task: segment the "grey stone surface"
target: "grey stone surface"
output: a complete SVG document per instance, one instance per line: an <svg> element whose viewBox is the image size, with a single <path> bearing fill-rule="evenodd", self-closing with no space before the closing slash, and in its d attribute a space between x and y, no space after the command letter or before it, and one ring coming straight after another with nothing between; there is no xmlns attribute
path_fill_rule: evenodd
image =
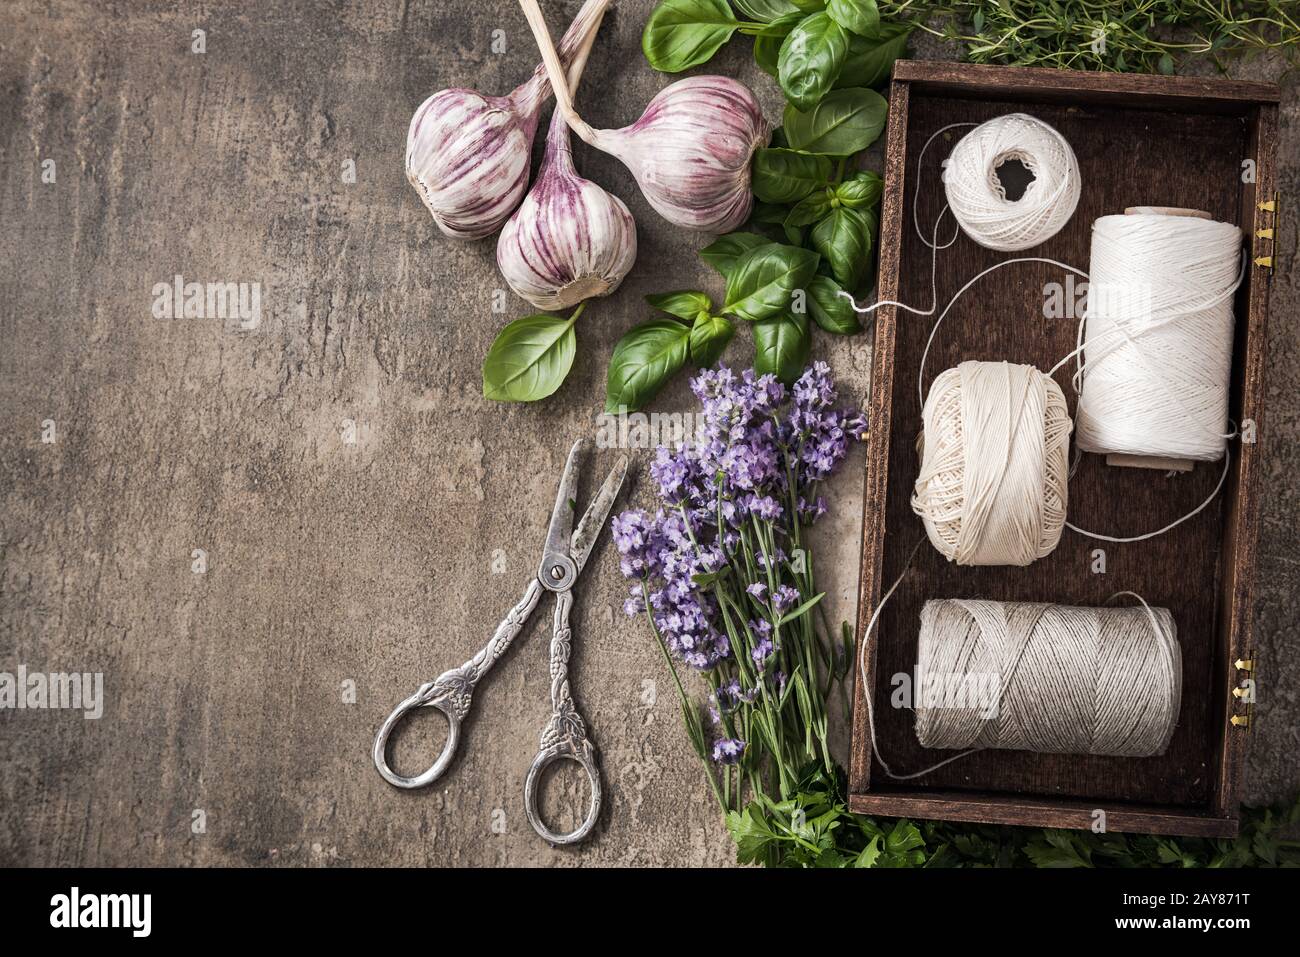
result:
<svg viewBox="0 0 1300 957"><path fill-rule="evenodd" d="M67 711L0 711L0 863L120 865L181 864L728 864L734 856L683 735L673 693L649 634L621 616L622 584L604 540L577 592L575 690L603 756L608 801L599 836L578 850L554 852L535 838L521 811L522 783L547 713L548 603L480 690L459 765L433 790L408 795L387 787L369 764L371 736L392 704L484 643L533 570L562 461L573 438L596 433L607 356L620 334L646 315L643 293L718 282L693 253L707 240L680 232L652 214L621 165L580 146L578 166L628 202L640 226L640 262L622 290L583 316L574 371L555 398L532 406L498 406L480 397L480 360L502 323L532 310L511 295L505 315L490 310L498 280L491 242L461 245L442 239L403 176L404 137L411 112L430 91L459 84L505 94L537 60L515 3L136 4L21 0L0 12L0 670L103 671L108 702L98 722ZM1297 218L1290 203L1281 236L1271 331L1258 637L1264 684L1248 788L1255 801L1295 791L1300 720L1295 537L1297 446ZM580 99L594 125L624 125L665 82L641 60L638 37L651 0L618 0L594 49ZM262 323L153 319L153 286L179 274L189 281L260 282ZM857 451L836 486L819 558L838 618L853 615L863 455ZM869 342L818 338L848 397L861 400L870 378ZM1284 202L1300 192L1296 84L1287 78L1283 116ZM776 117L780 98L737 41L713 66L750 82ZM583 797L576 775L551 781L548 805ZM662 394L661 410L693 408L683 379ZM398 764L413 767L420 742L414 733L399 741ZM577 0L546 4L553 28L577 10ZM206 30L207 53L190 53L192 30ZM490 52L493 30L505 31L506 53ZM631 501L649 501L646 483L633 481ZM194 549L207 552L206 573L192 571ZM42 182L43 161L55 161L55 183ZM40 441L50 419L58 441Z"/></svg>

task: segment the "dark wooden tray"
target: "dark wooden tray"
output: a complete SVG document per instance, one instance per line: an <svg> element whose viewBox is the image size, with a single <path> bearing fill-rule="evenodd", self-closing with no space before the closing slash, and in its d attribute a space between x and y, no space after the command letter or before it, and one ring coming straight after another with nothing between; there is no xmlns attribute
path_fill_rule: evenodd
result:
<svg viewBox="0 0 1300 957"><path fill-rule="evenodd" d="M866 685L856 680L849 806L862 813L1043 826L1090 828L1103 809L1107 830L1213 836L1236 834L1247 711L1231 693L1248 674L1235 664L1249 655L1258 512L1256 446L1234 441L1229 479L1219 498L1197 517L1158 539L1132 544L1103 544L1066 530L1056 551L1027 568L976 568L953 566L925 542L868 640ZM1274 226L1275 212L1259 205L1275 199L1278 89L1270 84L901 61L894 68L887 133L879 296L916 305L928 304L930 253L912 226L912 200L920 148L939 127L1022 110L1055 125L1075 149L1085 187L1072 221L1052 240L1021 254L988 251L964 236L939 255L939 304L982 269L1014 255L1040 255L1088 269L1092 220L1140 204L1196 208L1241 226L1259 260L1272 256L1272 242L1254 232ZM863 693L873 693L879 749L897 774L919 770L955 753L920 748L911 711L890 707L891 676L914 668L921 605L928 599L965 597L1097 605L1124 589L1173 611L1183 655L1184 679L1181 719L1167 754L1145 760L991 750L974 754L915 781L894 782L874 763ZM934 320L884 308L877 313L865 496L858 635L925 532L908 501L918 468L915 441L921 423L917 384L920 355ZM1044 319L1044 285L1066 280L1058 267L1035 263L1009 266L986 277L953 307L931 349L925 382L964 359L1004 359L1049 369L1075 346L1076 318ZM1202 502L1219 479L1222 463L1205 463L1174 479L1157 470L1109 467L1101 457L1088 455L1070 485L1069 519L1084 528L1121 536L1156 530ZM1263 429L1265 326L1272 267L1252 264L1237 299L1231 415ZM919 211L922 229L930 229L944 202L938 165L952 145L934 143L925 157ZM1106 574L1091 572L1095 548L1106 549ZM1075 396L1064 371L1057 376L1074 412Z"/></svg>

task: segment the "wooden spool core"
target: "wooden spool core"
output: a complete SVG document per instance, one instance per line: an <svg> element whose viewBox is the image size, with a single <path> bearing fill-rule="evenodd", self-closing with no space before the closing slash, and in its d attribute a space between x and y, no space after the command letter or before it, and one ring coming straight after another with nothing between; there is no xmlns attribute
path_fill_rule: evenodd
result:
<svg viewBox="0 0 1300 957"><path fill-rule="evenodd" d="M1111 466L1156 469L1164 471L1186 472L1192 470L1195 464L1192 460L1155 456L1135 455L1123 453L1109 453L1106 457L1106 463ZM1125 209L1125 215L1162 215L1188 217L1212 220L1211 214L1204 210L1176 207L1154 206L1134 206Z"/></svg>

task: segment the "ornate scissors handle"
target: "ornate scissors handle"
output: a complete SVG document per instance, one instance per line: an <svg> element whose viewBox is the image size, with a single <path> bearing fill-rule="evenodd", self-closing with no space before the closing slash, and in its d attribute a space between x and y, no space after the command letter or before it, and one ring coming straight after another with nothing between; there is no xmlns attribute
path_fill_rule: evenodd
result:
<svg viewBox="0 0 1300 957"><path fill-rule="evenodd" d="M550 650L551 697L553 713L540 738L540 748L529 769L525 782L525 809L529 821L539 836L553 845L565 845L577 843L587 837L597 823L602 799L602 793L596 748L589 738L584 720L578 712L570 690L568 678L568 665L571 653L572 635L569 623L569 614L573 599L570 590L557 591L553 634ZM537 806L540 777L543 770L554 762L562 759L573 760L581 766L588 776L591 788L590 806L585 819L574 831L563 835L552 832L542 820Z"/></svg>
<svg viewBox="0 0 1300 957"><path fill-rule="evenodd" d="M386 719L377 733L372 752L375 765L381 776L393 786L406 789L422 788L436 781L447 769L454 757L459 740L460 725L469 712L475 686L510 646L539 602L544 589L539 581L534 578L519 603L513 607L487 644L469 661L420 686L416 692L398 704ZM431 767L421 774L409 777L398 774L387 763L387 742L394 729L410 712L421 707L432 707L442 711L448 721L448 735L441 753Z"/></svg>

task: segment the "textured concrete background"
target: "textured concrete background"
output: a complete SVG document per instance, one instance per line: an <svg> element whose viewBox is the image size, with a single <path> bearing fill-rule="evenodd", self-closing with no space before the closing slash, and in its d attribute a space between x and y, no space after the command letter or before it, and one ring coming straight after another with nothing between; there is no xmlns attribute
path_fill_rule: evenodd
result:
<svg viewBox="0 0 1300 957"><path fill-rule="evenodd" d="M563 458L574 437L595 434L608 354L619 335L647 314L641 295L668 287L720 288L693 252L708 240L674 230L650 211L622 166L579 145L579 168L629 202L640 227L640 262L617 296L593 304L579 326L579 359L560 393L537 406L498 406L480 398L480 360L499 327L531 309L511 296L505 316L490 311L497 278L491 241L460 246L442 238L403 177L404 135L412 111L429 92L457 84L505 94L537 60L515 2L90 3L18 1L0 13L0 671L104 671L108 703L99 722L65 711L0 711L0 864L724 864L733 854L680 728L674 696L649 634L620 615L623 587L604 540L577 592L575 690L604 759L607 806L598 836L579 850L553 852L534 836L521 811L522 782L546 716L549 602L480 690L457 767L434 790L400 794L375 775L368 754L374 730L394 702L480 647L532 574ZM1295 514L1300 509L1296 258L1300 157L1296 81L1288 78L1282 116L1283 222L1271 325L1264 509L1257 632L1263 688L1247 793L1254 802L1286 796L1300 783L1300 682ZM652 0L620 0L602 27L580 101L598 127L629 123L665 80L642 62L638 37ZM219 320L153 320L151 287L179 273L188 281L261 282L263 320L253 331ZM838 482L819 560L840 617L852 616L863 456L857 451ZM860 402L869 381L869 344L818 337L816 349L832 362L848 398ZM746 79L778 116L776 86L754 68L742 39L710 67ZM576 775L550 782L548 804L583 797ZM692 409L683 379L662 395L659 410ZM399 741L398 766L413 768L421 743L413 733ZM556 32L580 4L553 0L545 6ZM1261 60L1239 74L1275 80L1281 69ZM193 29L206 29L207 53L190 53ZM207 551L207 573L192 572L192 550ZM490 52L493 30L505 31L506 53ZM58 441L41 443L43 421L54 420ZM55 161L56 182L42 183L43 161ZM630 498L649 501L644 481Z"/></svg>

